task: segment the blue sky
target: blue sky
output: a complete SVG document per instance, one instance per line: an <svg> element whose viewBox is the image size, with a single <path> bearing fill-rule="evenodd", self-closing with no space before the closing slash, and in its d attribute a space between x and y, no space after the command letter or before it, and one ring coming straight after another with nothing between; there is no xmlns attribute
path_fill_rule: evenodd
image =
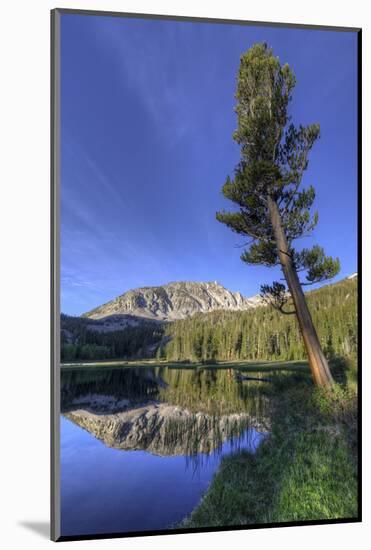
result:
<svg viewBox="0 0 371 550"><path fill-rule="evenodd" d="M288 62L296 74L297 84L290 108L294 123L321 123L321 139L315 144L302 185L314 184L317 193L315 206L319 213L319 223L311 238L303 240L303 247L321 243L327 253L340 258L342 266L338 279L356 271L357 185L357 35L351 32L336 32L202 23L131 19L63 14L61 25L61 311L71 314L79 314L107 301L131 288L164 284L174 280L216 281L249 297L259 292L260 285L280 277L276 270L246 265L240 259L242 238L215 220L215 211L232 206L220 193L227 174L231 175L239 158L239 149L231 137L236 125L234 92L240 55L256 42L266 41L283 63Z"/></svg>

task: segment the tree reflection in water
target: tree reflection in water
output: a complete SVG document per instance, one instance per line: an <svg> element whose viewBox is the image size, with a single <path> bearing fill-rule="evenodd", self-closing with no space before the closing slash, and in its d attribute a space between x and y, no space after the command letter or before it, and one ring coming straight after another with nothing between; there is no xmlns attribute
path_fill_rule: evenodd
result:
<svg viewBox="0 0 371 550"><path fill-rule="evenodd" d="M209 454L220 448L227 440L232 450L238 450L242 443L254 449L254 441L247 442L246 438L257 437L255 429L262 433L269 429L267 405L268 400L265 385L257 381L242 381L231 369L193 368L173 368L162 366L149 367L97 368L63 369L61 377L61 394L62 412L72 421L88 431L108 446L124 450L144 450L162 456L187 455L193 468L197 468L200 462L206 460Z"/></svg>

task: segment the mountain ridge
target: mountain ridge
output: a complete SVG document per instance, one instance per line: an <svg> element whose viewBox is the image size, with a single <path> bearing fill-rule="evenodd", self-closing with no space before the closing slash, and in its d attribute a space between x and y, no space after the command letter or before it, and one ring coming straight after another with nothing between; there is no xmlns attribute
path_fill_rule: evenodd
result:
<svg viewBox="0 0 371 550"><path fill-rule="evenodd" d="M259 295L249 298L244 297L240 292L232 292L216 281L210 282L176 281L164 285L136 288L128 291L108 302L83 314L83 317L97 320L108 317L114 316L131 315L139 318L163 321L171 321L184 319L198 313L205 313L216 310L241 311L257 307L263 302Z"/></svg>

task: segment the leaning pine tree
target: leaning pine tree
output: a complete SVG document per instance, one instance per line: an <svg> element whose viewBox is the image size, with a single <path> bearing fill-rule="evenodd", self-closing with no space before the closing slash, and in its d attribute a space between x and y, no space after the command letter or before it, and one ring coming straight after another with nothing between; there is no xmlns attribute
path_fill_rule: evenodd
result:
<svg viewBox="0 0 371 550"><path fill-rule="evenodd" d="M314 382L320 386L330 386L333 380L310 314L302 286L330 279L338 273L340 268L339 260L326 256L320 246L298 250L293 247L294 241L310 233L317 224L318 214L310 215L310 209L316 196L312 185L306 189L300 189L303 174L308 165L308 155L320 132L319 124L296 127L290 123L288 108L295 82L294 74L287 64L282 66L267 44L256 44L241 56L236 95L238 127L233 136L241 150L241 159L235 170L234 179L228 177L223 187L223 195L237 205L238 209L232 212L217 212L217 219L239 234L248 237L241 259L248 264L259 264L271 267L280 265L287 285L277 282L261 287L262 297L283 313L296 315L306 350ZM305 282L299 280L298 272L305 272Z"/></svg>

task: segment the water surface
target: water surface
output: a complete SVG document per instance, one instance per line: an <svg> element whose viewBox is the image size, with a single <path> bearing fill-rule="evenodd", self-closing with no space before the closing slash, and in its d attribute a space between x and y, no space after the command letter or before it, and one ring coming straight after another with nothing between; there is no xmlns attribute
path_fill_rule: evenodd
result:
<svg viewBox="0 0 371 550"><path fill-rule="evenodd" d="M88 368L62 372L61 461L61 515L62 535L78 535L167 529L175 526L191 513L206 490L223 457L242 450L254 452L264 436L265 430L262 419L262 402L253 385L243 382L228 370L211 371L205 368L196 372L190 369L148 368L110 368L105 370Z"/></svg>

